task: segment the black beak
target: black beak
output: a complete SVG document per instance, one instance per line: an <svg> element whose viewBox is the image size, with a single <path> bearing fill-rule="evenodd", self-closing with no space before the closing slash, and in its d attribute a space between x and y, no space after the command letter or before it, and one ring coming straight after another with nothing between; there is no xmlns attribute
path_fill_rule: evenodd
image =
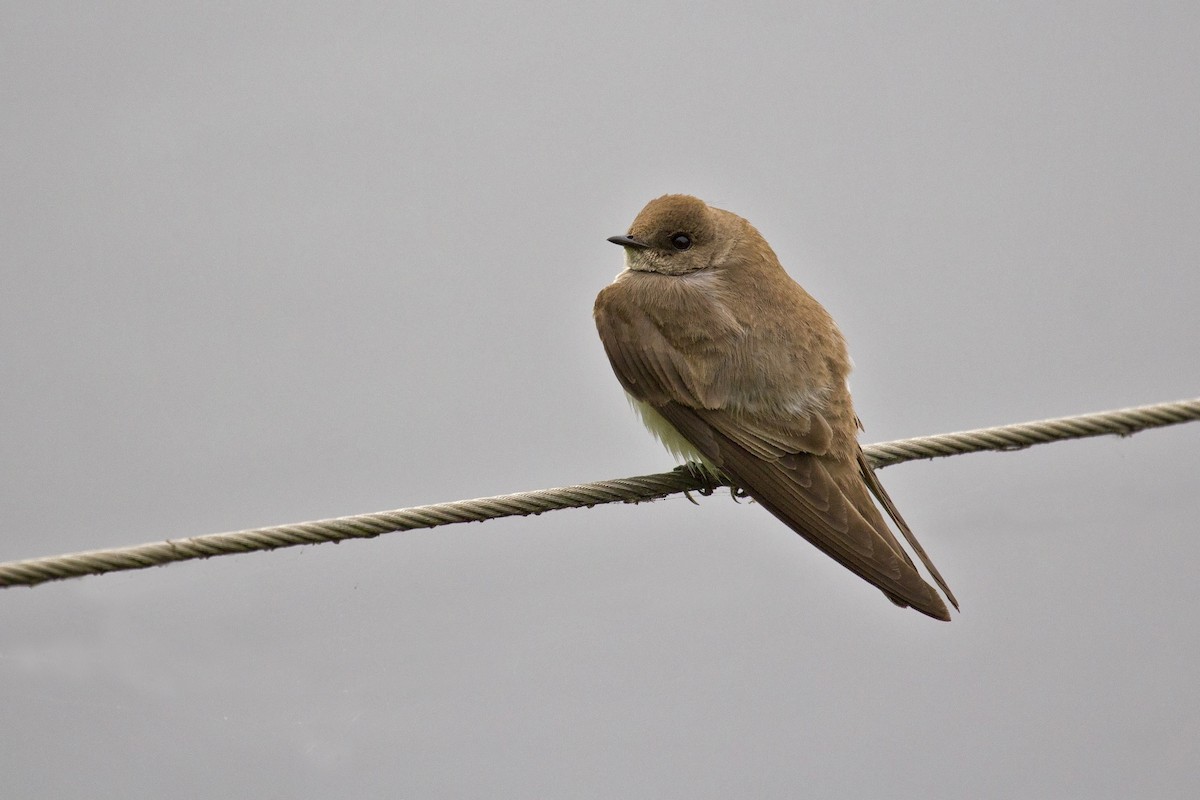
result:
<svg viewBox="0 0 1200 800"><path fill-rule="evenodd" d="M639 249L645 249L651 246L628 235L620 235L609 237L606 241L625 247Z"/></svg>

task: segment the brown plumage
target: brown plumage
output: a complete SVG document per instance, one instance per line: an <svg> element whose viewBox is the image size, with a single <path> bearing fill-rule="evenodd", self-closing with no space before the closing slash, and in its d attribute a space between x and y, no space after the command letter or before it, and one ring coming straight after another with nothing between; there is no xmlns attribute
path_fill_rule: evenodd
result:
<svg viewBox="0 0 1200 800"><path fill-rule="evenodd" d="M824 308L788 276L765 240L746 220L687 195L668 195L650 202L635 220L628 234L609 239L625 248L628 268L597 296L593 315L615 374L652 431L676 454L697 459L725 476L800 535L859 576L882 590L892 601L945 621L951 617L941 597L921 576L870 497L879 500L951 603L958 607L952 593L899 514L863 456L857 440L858 422L845 381L851 367L842 335Z"/></svg>

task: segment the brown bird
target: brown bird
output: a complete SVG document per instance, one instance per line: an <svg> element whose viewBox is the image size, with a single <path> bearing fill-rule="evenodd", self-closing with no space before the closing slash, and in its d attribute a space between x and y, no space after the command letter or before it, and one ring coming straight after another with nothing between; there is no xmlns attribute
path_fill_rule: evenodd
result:
<svg viewBox="0 0 1200 800"><path fill-rule="evenodd" d="M787 274L769 245L745 219L687 195L666 195L650 202L635 219L628 233L608 239L625 249L626 269L597 296L593 317L614 372L650 430L678 457L696 460L747 493L790 528L857 575L882 590L891 601L941 620L951 619L944 601L921 575L870 497L879 501L950 602L958 609L954 596L880 484L856 439L860 427L846 383L851 364L842 335L827 311Z"/></svg>

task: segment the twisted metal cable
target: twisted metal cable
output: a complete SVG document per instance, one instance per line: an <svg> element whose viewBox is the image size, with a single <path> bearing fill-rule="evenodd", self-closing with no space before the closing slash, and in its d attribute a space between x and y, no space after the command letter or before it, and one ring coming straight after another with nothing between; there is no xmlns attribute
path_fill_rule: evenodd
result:
<svg viewBox="0 0 1200 800"><path fill-rule="evenodd" d="M329 519L200 536L133 546L0 563L0 587L32 586L48 581L143 568L180 561L356 538L372 538L386 533L513 516L536 515L546 511L621 502L634 503L654 500L685 491L709 492L714 486L702 475L685 466L670 472ZM1133 408L894 441L863 447L872 464L879 468L912 460L929 459L974 452L1014 450L1056 441L1112 434L1126 436L1149 428L1169 426L1200 419L1200 398Z"/></svg>
<svg viewBox="0 0 1200 800"><path fill-rule="evenodd" d="M927 459L984 451L1010 451L1062 440L1108 435L1129 436L1142 430L1173 425L1200 419L1200 398L1088 414L886 442L864 447L864 451L874 467L880 468L912 460Z"/></svg>

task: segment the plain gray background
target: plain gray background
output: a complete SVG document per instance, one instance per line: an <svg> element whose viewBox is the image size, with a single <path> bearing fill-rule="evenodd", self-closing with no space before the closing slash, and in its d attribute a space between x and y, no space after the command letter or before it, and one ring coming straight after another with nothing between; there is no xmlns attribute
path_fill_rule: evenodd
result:
<svg viewBox="0 0 1200 800"><path fill-rule="evenodd" d="M0 15L1 560L16 559L661 471L674 463L639 426L610 371L589 318L594 294L621 269L621 252L603 239L623 231L648 199L688 191L749 218L844 328L857 364L853 387L868 442L1191 397L1200 393L1200 14L1193 3L642 3L595 6L528 3L7 3ZM1196 516L1200 508L1200 424L1140 434L892 467L882 477L964 605L948 626L896 608L756 507L716 497L584 510L211 561L0 592L0 766L6 798L683 797L1192 798L1200 788L1200 631Z"/></svg>

